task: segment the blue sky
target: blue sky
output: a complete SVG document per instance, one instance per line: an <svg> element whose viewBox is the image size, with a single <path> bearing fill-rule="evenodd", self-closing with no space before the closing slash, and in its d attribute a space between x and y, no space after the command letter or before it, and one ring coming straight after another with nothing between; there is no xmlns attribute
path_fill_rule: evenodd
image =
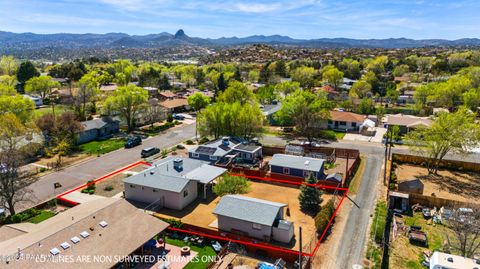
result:
<svg viewBox="0 0 480 269"><path fill-rule="evenodd" d="M0 0L0 30L16 32L55 33L61 32L78 33L93 33L122 32L132 34L144 34L166 32L172 33L181 28L190 36L218 38L224 36L245 36L257 34L269 35L274 34L286 35L296 38L320 38L324 37L373 38L405 37L418 39L435 38L454 39L468 37L480 37L480 0L459 0L455 1L439 0L291 0L246 1L242 0L185 0L181 1L165 0Z"/></svg>

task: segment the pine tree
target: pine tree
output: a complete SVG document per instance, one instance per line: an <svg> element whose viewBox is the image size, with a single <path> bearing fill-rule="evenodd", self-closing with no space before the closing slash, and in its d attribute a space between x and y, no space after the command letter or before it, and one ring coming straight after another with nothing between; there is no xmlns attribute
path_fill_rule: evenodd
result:
<svg viewBox="0 0 480 269"><path fill-rule="evenodd" d="M321 191L314 187L305 185L302 185L300 189L299 199L301 211L305 213L314 216L319 212L322 199L321 197L322 193ZM306 183L313 184L317 183L317 179L315 177L314 173L311 173L306 180Z"/></svg>
<svg viewBox="0 0 480 269"><path fill-rule="evenodd" d="M226 87L227 89L227 84L225 80L224 75L225 74L221 73L218 79L217 83L217 87L218 93L225 91Z"/></svg>

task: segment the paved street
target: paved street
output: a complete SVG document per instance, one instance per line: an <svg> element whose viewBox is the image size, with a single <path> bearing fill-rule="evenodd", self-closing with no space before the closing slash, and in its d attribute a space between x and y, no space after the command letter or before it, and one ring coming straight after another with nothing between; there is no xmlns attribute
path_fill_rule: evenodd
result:
<svg viewBox="0 0 480 269"><path fill-rule="evenodd" d="M51 173L42 177L36 182L29 187L33 190L32 202L17 204L17 211L30 207L34 204L47 200L67 190L85 183L89 180L94 179L125 166L141 159L140 153L143 148L151 146L159 147L160 149L169 148L195 136L195 124L186 124L169 130L166 133L144 140L141 145L130 149L121 149L81 163L66 168L60 171ZM53 184L60 181L62 187L54 191Z"/></svg>

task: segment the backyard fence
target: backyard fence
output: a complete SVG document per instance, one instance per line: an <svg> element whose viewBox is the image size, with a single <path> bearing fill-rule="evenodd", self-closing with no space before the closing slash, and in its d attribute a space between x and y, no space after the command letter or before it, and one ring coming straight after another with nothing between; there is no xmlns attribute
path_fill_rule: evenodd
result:
<svg viewBox="0 0 480 269"><path fill-rule="evenodd" d="M441 207L454 208L458 208L465 207L467 208L476 207L480 206L477 204L459 201L447 199L433 196L427 196L419 194L413 193L409 193L410 199L410 204L419 204L423 206L427 206L432 208L435 207L439 208Z"/></svg>
<svg viewBox="0 0 480 269"><path fill-rule="evenodd" d="M476 172L480 172L480 163L467 162L461 161L444 159L440 163L439 167L448 169L457 170L462 170ZM405 154L393 153L392 158L393 162L408 163L425 166L423 165L430 159L425 157Z"/></svg>

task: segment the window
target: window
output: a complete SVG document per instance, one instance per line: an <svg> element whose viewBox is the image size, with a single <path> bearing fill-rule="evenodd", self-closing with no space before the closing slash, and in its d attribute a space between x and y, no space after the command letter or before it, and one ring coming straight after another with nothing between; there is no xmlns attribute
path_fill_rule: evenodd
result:
<svg viewBox="0 0 480 269"><path fill-rule="evenodd" d="M199 158L199 154L197 153L192 153L191 156L192 154L192 158Z"/></svg>
<svg viewBox="0 0 480 269"><path fill-rule="evenodd" d="M290 169L288 168L283 168L283 174L290 174Z"/></svg>
<svg viewBox="0 0 480 269"><path fill-rule="evenodd" d="M131 184L130 183L130 188L135 188L135 185Z"/></svg>
<svg viewBox="0 0 480 269"><path fill-rule="evenodd" d="M306 170L304 170L303 173L303 175L305 178L309 176L311 172Z"/></svg>
<svg viewBox="0 0 480 269"><path fill-rule="evenodd" d="M328 120L328 124L333 124L333 121L332 120Z"/></svg>
<svg viewBox="0 0 480 269"><path fill-rule="evenodd" d="M356 122L352 122L351 125L352 127L356 127L357 125L357 123Z"/></svg>
<svg viewBox="0 0 480 269"><path fill-rule="evenodd" d="M262 229L262 225L261 224L253 223L252 225L252 229L257 230L261 230Z"/></svg>
<svg viewBox="0 0 480 269"><path fill-rule="evenodd" d="M183 193L184 198L185 197L188 196L188 190L185 190Z"/></svg>
<svg viewBox="0 0 480 269"><path fill-rule="evenodd" d="M217 156L212 156L214 155L210 156L210 160L217 160Z"/></svg>
<svg viewBox="0 0 480 269"><path fill-rule="evenodd" d="M153 188L153 190L152 188L153 192L158 192L158 190Z"/></svg>
<svg viewBox="0 0 480 269"><path fill-rule="evenodd" d="M346 126L346 122L344 121L339 121L339 125L342 126Z"/></svg>

